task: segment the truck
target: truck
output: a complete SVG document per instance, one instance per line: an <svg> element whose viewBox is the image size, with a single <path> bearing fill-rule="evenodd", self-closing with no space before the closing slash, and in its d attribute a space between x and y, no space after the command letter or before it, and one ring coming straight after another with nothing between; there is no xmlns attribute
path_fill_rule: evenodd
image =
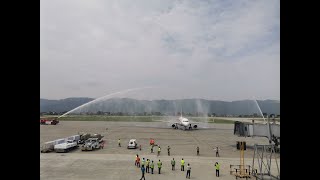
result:
<svg viewBox="0 0 320 180"><path fill-rule="evenodd" d="M103 142L102 138L105 137L100 134L96 134L84 133L78 133L80 134L80 138L78 142L78 144L84 144L86 140L88 140L90 138L98 138L98 140L101 144L102 140Z"/></svg>
<svg viewBox="0 0 320 180"><path fill-rule="evenodd" d="M103 147L101 145L98 138L89 138L89 140L88 138L82 146L81 145L81 150L84 151L91 151L95 149L99 149Z"/></svg>
<svg viewBox="0 0 320 180"><path fill-rule="evenodd" d="M60 147L55 145L57 145L65 143L69 140L69 141L73 141L77 142L80 138L80 135L72 135L72 136L65 138L63 138L51 141L45 142L44 145L41 146L41 153L45 153L55 151L55 146L58 147Z"/></svg>
<svg viewBox="0 0 320 180"><path fill-rule="evenodd" d="M67 152L78 147L78 145L77 140L66 140L66 142L59 144L54 145L54 151L57 152Z"/></svg>
<svg viewBox="0 0 320 180"><path fill-rule="evenodd" d="M43 146L41 146L41 153L45 153L54 151L54 146L56 143L56 141L48 141L50 142L45 142Z"/></svg>
<svg viewBox="0 0 320 180"><path fill-rule="evenodd" d="M56 119L41 119L40 117L40 124L43 125L56 125L60 122Z"/></svg>
<svg viewBox="0 0 320 180"><path fill-rule="evenodd" d="M64 139L58 139L53 141L45 142L44 145L41 146L41 153L46 153L54 151L54 146L60 144L65 143L66 141L66 139L62 138Z"/></svg>

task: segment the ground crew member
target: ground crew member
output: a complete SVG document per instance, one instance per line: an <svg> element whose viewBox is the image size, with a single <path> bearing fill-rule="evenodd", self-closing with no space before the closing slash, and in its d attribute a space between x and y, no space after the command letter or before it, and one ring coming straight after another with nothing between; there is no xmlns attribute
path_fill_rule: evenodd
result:
<svg viewBox="0 0 320 180"><path fill-rule="evenodd" d="M158 148L158 155L156 156L159 156L161 151L160 145Z"/></svg>
<svg viewBox="0 0 320 180"><path fill-rule="evenodd" d="M121 147L120 140L119 138L118 142L118 146Z"/></svg>
<svg viewBox="0 0 320 180"><path fill-rule="evenodd" d="M138 153L137 155L136 153L135 162L135 166L137 166Z"/></svg>
<svg viewBox="0 0 320 180"><path fill-rule="evenodd" d="M216 157L219 157L219 148L217 146L215 150L216 150Z"/></svg>
<svg viewBox="0 0 320 180"><path fill-rule="evenodd" d="M103 139L101 146L102 150L104 147L105 141Z"/></svg>
<svg viewBox="0 0 320 180"><path fill-rule="evenodd" d="M143 158L141 164L143 166L145 166L145 158Z"/></svg>
<svg viewBox="0 0 320 180"><path fill-rule="evenodd" d="M143 165L141 167L142 177L139 179L142 180L142 178L145 180L145 175L144 177L145 171L145 169Z"/></svg>
<svg viewBox="0 0 320 180"><path fill-rule="evenodd" d="M154 164L153 159L150 165L152 175L153 174L154 166Z"/></svg>
<svg viewBox="0 0 320 180"><path fill-rule="evenodd" d="M171 149L169 145L167 149L168 153L168 156L170 156L170 149Z"/></svg>
<svg viewBox="0 0 320 180"><path fill-rule="evenodd" d="M140 167L140 158L141 157L137 156L137 166Z"/></svg>
<svg viewBox="0 0 320 180"><path fill-rule="evenodd" d="M188 175L190 180L191 167L189 163L188 162L187 168L187 172L186 177L187 179Z"/></svg>
<svg viewBox="0 0 320 180"><path fill-rule="evenodd" d="M175 170L175 162L174 157L172 161L171 159L172 170Z"/></svg>
<svg viewBox="0 0 320 180"><path fill-rule="evenodd" d="M197 147L197 155L199 155L199 147Z"/></svg>
<svg viewBox="0 0 320 180"><path fill-rule="evenodd" d="M153 145L151 145L151 153L153 153Z"/></svg>
<svg viewBox="0 0 320 180"><path fill-rule="evenodd" d="M216 177L219 177L219 173L220 165L217 161L215 164L216 172Z"/></svg>
<svg viewBox="0 0 320 180"><path fill-rule="evenodd" d="M150 161L151 160L147 159L146 164L146 173L150 173L149 168Z"/></svg>
<svg viewBox="0 0 320 180"><path fill-rule="evenodd" d="M160 158L157 164L158 166L158 174L162 174L160 173L161 169L162 163L160 160Z"/></svg>
<svg viewBox="0 0 320 180"><path fill-rule="evenodd" d="M139 147L139 148L141 152L141 144Z"/></svg>
<svg viewBox="0 0 320 180"><path fill-rule="evenodd" d="M182 157L181 164L181 171L184 171L184 166L185 162L183 158Z"/></svg>

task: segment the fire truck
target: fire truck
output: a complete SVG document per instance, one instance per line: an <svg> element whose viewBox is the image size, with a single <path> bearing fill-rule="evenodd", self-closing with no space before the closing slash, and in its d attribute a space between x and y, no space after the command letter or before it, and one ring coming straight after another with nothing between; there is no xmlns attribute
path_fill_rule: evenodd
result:
<svg viewBox="0 0 320 180"><path fill-rule="evenodd" d="M56 119L41 119L40 117L40 124L45 125L55 125L59 123L60 122Z"/></svg>

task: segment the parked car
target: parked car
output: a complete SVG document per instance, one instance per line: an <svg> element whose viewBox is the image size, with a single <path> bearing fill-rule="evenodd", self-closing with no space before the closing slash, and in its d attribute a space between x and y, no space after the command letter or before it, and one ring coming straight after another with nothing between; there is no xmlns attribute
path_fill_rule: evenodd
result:
<svg viewBox="0 0 320 180"><path fill-rule="evenodd" d="M130 139L130 140L127 147L129 149L136 149L138 145L136 139Z"/></svg>

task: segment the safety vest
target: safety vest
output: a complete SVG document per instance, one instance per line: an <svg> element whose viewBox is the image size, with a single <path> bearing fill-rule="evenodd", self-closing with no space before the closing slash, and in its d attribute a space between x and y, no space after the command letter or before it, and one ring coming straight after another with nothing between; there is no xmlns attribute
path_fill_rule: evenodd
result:
<svg viewBox="0 0 320 180"><path fill-rule="evenodd" d="M185 161L183 160L181 160L181 165L184 166Z"/></svg>
<svg viewBox="0 0 320 180"><path fill-rule="evenodd" d="M154 163L152 162L150 166L150 168L154 169L152 168L154 168Z"/></svg>
<svg viewBox="0 0 320 180"><path fill-rule="evenodd" d="M118 140L118 143L120 143L120 140Z"/></svg>
<svg viewBox="0 0 320 180"><path fill-rule="evenodd" d="M220 169L220 164L216 164L215 166L217 171L218 170Z"/></svg>
<svg viewBox="0 0 320 180"><path fill-rule="evenodd" d="M145 165L145 160L142 160L141 165Z"/></svg>
<svg viewBox="0 0 320 180"><path fill-rule="evenodd" d="M175 161L173 160L171 160L171 165L175 165Z"/></svg>
<svg viewBox="0 0 320 180"><path fill-rule="evenodd" d="M148 159L146 162L146 166L149 166L150 161Z"/></svg>
<svg viewBox="0 0 320 180"><path fill-rule="evenodd" d="M159 146L158 150L160 153L161 150Z"/></svg>
<svg viewBox="0 0 320 180"><path fill-rule="evenodd" d="M162 162L159 161L157 164L159 169L160 167L161 169Z"/></svg>

